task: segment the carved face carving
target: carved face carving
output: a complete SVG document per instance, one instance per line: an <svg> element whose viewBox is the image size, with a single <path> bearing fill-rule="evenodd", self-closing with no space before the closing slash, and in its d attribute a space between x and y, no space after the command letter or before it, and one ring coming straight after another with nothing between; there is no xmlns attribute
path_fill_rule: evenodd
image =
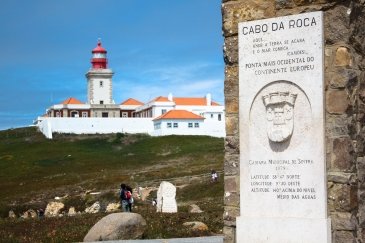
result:
<svg viewBox="0 0 365 243"><path fill-rule="evenodd" d="M264 105L266 106L267 132L268 138L273 142L283 142L290 138L292 134L294 125L293 119L294 111L294 104L296 97L296 95L286 92L280 93L278 92L263 96Z"/></svg>

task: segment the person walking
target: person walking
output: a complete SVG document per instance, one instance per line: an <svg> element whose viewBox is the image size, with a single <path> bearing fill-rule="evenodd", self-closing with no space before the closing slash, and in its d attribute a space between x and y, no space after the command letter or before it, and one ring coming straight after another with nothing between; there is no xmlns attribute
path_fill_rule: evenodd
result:
<svg viewBox="0 0 365 243"><path fill-rule="evenodd" d="M120 201L123 212L130 212L129 201L129 199L127 197L127 191L128 193L127 187L123 182L120 186Z"/></svg>
<svg viewBox="0 0 365 243"><path fill-rule="evenodd" d="M217 182L218 180L218 175L216 171L215 170L211 170L211 182Z"/></svg>
<svg viewBox="0 0 365 243"><path fill-rule="evenodd" d="M126 188L127 192L127 197L126 197L128 201L129 212L132 212L133 202L134 204L133 193L133 189L129 186L127 184Z"/></svg>

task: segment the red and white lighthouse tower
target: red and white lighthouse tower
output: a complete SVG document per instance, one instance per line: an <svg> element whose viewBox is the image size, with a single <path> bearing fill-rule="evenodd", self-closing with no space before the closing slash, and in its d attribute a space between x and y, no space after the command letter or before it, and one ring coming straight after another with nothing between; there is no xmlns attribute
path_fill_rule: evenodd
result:
<svg viewBox="0 0 365 243"><path fill-rule="evenodd" d="M91 68L86 74L87 81L88 85L88 104L99 104L103 105L114 104L112 93L112 78L113 74L112 70L107 67L108 62L107 57L107 51L102 46L101 40L99 39L96 47L92 51Z"/></svg>

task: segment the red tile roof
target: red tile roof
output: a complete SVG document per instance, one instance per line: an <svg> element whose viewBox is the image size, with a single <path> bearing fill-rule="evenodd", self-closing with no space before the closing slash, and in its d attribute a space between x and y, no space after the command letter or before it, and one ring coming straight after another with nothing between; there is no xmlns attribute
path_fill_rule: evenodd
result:
<svg viewBox="0 0 365 243"><path fill-rule="evenodd" d="M166 102L168 102L169 101L167 97L159 96L160 97L156 97L153 101Z"/></svg>
<svg viewBox="0 0 365 243"><path fill-rule="evenodd" d="M177 105L197 106L206 106L207 104L206 98L205 97L195 98L177 97L175 97L174 96L173 101ZM167 102L169 101L167 97L159 96L152 100L152 101L163 102ZM211 105L214 106L219 106L220 104L216 102L212 101Z"/></svg>
<svg viewBox="0 0 365 243"><path fill-rule="evenodd" d="M174 101L176 105L190 105L201 106L205 106L207 105L207 101L205 97L199 98L191 98L175 97L177 98L173 98L173 102ZM220 105L219 104L213 101L211 105L216 106Z"/></svg>
<svg viewBox="0 0 365 243"><path fill-rule="evenodd" d="M162 115L154 119L154 120L167 119L205 119L204 117L200 116L188 111L184 110L170 110Z"/></svg>
<svg viewBox="0 0 365 243"><path fill-rule="evenodd" d="M67 99L62 102L62 104L83 104L83 103L75 98L71 97Z"/></svg>
<svg viewBox="0 0 365 243"><path fill-rule="evenodd" d="M121 103L121 105L142 105L145 104L135 99L131 98L128 99Z"/></svg>

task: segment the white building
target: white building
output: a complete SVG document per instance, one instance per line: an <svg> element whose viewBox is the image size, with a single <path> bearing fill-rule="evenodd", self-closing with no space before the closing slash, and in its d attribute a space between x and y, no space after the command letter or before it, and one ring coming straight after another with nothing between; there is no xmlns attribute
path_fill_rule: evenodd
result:
<svg viewBox="0 0 365 243"><path fill-rule="evenodd" d="M69 98L59 104L51 106L43 117L39 117L37 124L39 128L48 138L52 138L52 132L65 133L87 134L94 133L115 133L119 132L138 133L147 133L154 136L173 135L206 135L220 137L225 137L224 107L213 100L209 93L204 97L174 97L171 93L166 97L160 96L146 103L130 98L119 104L115 104L112 94L112 81L113 71L107 67L107 51L102 47L99 39L96 47L92 51L91 69L86 73L87 83L87 93L88 101L84 103L75 98Z"/></svg>

